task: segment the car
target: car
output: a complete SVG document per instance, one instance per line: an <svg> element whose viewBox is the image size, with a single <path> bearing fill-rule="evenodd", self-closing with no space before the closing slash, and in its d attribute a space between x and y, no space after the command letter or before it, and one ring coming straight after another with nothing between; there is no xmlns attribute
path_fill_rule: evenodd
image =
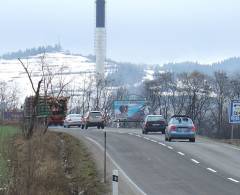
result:
<svg viewBox="0 0 240 195"><path fill-rule="evenodd" d="M97 127L99 130L100 128L104 129L105 123L103 115L100 111L90 111L86 113L84 117L84 125L85 129L88 129L88 127Z"/></svg>
<svg viewBox="0 0 240 195"><path fill-rule="evenodd" d="M163 116L161 115L147 115L145 118L142 128L142 133L144 134L148 134L148 132L162 132L162 134L165 134L165 129L167 125L165 120Z"/></svg>
<svg viewBox="0 0 240 195"><path fill-rule="evenodd" d="M170 141L173 139L189 139L190 142L195 142L196 132L196 128L191 118L185 115L175 115L171 117L171 118L166 129L165 137L165 141Z"/></svg>
<svg viewBox="0 0 240 195"><path fill-rule="evenodd" d="M64 121L64 124L63 124L65 128L70 128L72 126L76 126L84 128L83 127L83 119L81 114L70 114L68 115L67 115Z"/></svg>

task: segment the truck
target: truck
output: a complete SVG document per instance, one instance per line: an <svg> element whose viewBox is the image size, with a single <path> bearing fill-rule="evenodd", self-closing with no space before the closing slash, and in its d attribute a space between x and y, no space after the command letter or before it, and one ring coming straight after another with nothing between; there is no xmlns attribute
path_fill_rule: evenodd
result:
<svg viewBox="0 0 240 195"><path fill-rule="evenodd" d="M69 97L62 97L44 96L40 96L38 100L37 106L36 108L37 112L36 113L38 118L47 118L48 120L48 125L63 125L65 117L66 117L68 100L69 100ZM31 117L31 114L33 110L33 106L34 96L30 96L25 99L24 108L24 117Z"/></svg>

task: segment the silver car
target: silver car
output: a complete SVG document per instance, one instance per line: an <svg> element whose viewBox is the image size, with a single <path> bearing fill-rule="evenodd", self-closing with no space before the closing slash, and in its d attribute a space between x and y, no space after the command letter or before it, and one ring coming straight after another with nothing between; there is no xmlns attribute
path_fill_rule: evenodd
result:
<svg viewBox="0 0 240 195"><path fill-rule="evenodd" d="M99 130L100 128L104 129L105 123L103 115L100 111L90 111L88 112L87 112L84 118L84 123L85 129L88 129L88 127L92 127L96 126Z"/></svg>
<svg viewBox="0 0 240 195"><path fill-rule="evenodd" d="M66 128L70 128L70 126L76 126L84 128L83 127L83 120L82 115L78 114L70 114L68 115L67 115L64 121L64 127Z"/></svg>
<svg viewBox="0 0 240 195"><path fill-rule="evenodd" d="M170 141L173 139L189 139L190 142L195 142L196 133L196 129L194 124L192 120L188 116L184 115L175 115L171 117L171 118L166 129L165 135L165 139L166 141Z"/></svg>

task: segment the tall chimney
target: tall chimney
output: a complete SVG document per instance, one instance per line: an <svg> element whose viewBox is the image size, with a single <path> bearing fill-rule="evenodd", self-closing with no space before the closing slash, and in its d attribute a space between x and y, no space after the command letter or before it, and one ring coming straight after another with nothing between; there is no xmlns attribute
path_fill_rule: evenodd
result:
<svg viewBox="0 0 240 195"><path fill-rule="evenodd" d="M106 56L106 38L105 19L105 0L96 0L96 21L95 40L95 46L96 64L96 72L98 75L103 77L104 76L104 72Z"/></svg>

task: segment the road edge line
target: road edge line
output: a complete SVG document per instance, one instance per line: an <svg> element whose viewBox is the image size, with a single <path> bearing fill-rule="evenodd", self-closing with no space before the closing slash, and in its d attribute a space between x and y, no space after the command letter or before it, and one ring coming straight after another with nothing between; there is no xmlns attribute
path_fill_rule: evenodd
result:
<svg viewBox="0 0 240 195"><path fill-rule="evenodd" d="M123 175L129 182L130 184L134 186L137 190L138 191L143 195L147 195L137 184L133 182L133 181L123 170L112 158L109 154L108 151L106 154L109 159L111 160L114 165ZM96 145L104 152L104 149L98 142L91 138L87 136L85 136L86 138L87 139Z"/></svg>

